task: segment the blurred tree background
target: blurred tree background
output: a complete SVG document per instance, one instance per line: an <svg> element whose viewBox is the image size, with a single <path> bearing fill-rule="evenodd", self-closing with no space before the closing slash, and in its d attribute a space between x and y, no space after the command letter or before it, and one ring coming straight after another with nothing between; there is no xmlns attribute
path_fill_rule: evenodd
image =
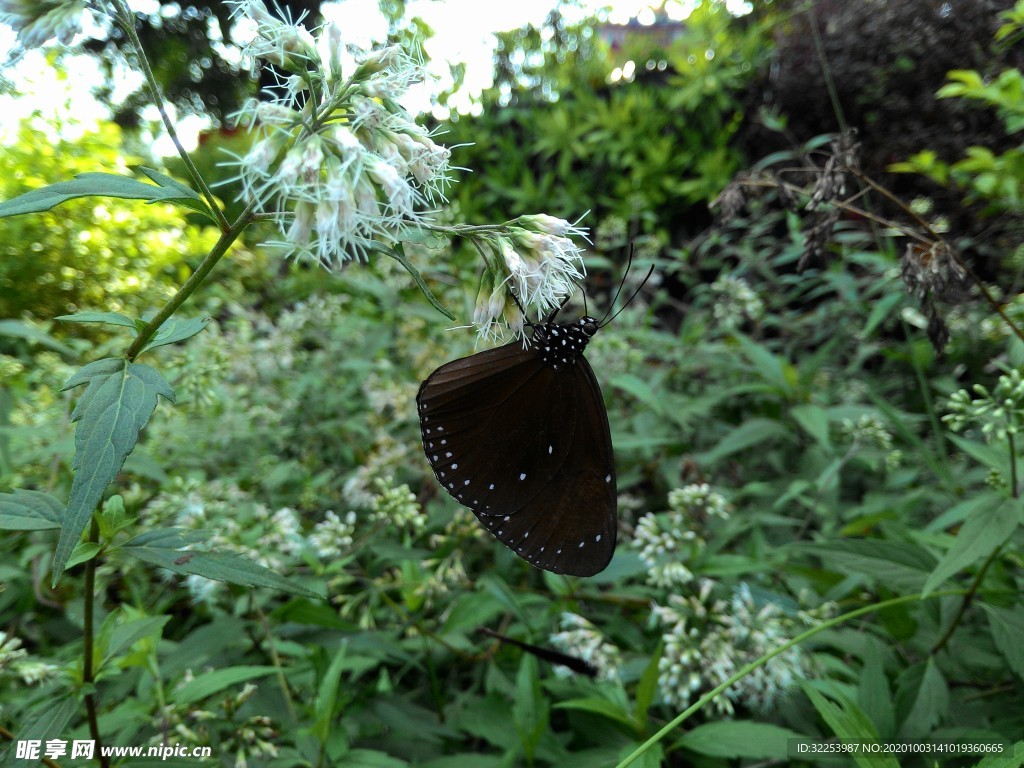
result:
<svg viewBox="0 0 1024 768"><path fill-rule="evenodd" d="M1020 125L1023 7L1008 0L757 0L743 16L705 0L680 22L656 7L652 23L611 24L564 2L539 25L498 34L494 81L470 112L427 118L464 168L441 216L482 224L545 211L592 228L587 294L602 314L632 245L656 276L587 350L606 397L616 450L621 528L618 552L607 572L583 581L542 573L517 560L437 490L419 446L414 400L419 382L440 364L474 350L472 333L450 330L395 261L350 262L339 274L267 257L255 232L184 311L216 319L206 333L148 359L174 382L178 405L159 407L109 504L146 525L219 530L210 547L246 554L281 573L329 586L326 603L145 571L113 555L98 575L111 640L99 691L112 744L170 741L211 746L223 764L370 766L611 766L734 671L822 620L875 601L953 586L993 589L968 606L955 595L904 603L818 635L732 687L635 766L789 764L787 738L1012 741L1024 733L1022 561L1013 435L1024 406L1005 406L1010 428L954 432L943 418L954 391L979 383L1002 393L997 377L1024 363L1024 347L977 289L922 298L903 285L909 237L870 215L898 216L883 198L857 199L865 213L822 218L774 187L726 217L723 190L754 172L817 165L834 134L855 128L860 171L888 188L963 254L1011 319L1024 318ZM71 482L71 398L60 389L76 365L119 351L123 339L52 319L77 310L117 310L135 316L160 305L191 273L217 233L164 207L89 198L42 216L0 219L0 492L31 487L64 498ZM82 592L73 579L47 590L51 532L34 530L0 541L0 719L9 730L74 687ZM249 142L226 118L267 82L239 70L227 4L158 2L138 14L140 34L176 114L210 118L194 158L230 210L239 189L219 162ZM150 165L142 93L115 90L126 49L116 33L100 30L81 47L103 63L110 121L78 135L31 117L4 153L3 200L75 173ZM436 295L464 321L471 316L480 263L456 242L407 250ZM431 31L398 0L380 1L390 38L424 54ZM477 632L480 627L581 658L594 667L594 679ZM936 97L955 69L979 73L957 96ZM281 12L319 21L321 3L287 2ZM939 312L950 342L937 353L928 320ZM902 765L969 765L979 760L929 756ZM1011 513L974 520L999 492ZM454 104L460 71L438 104Z"/></svg>

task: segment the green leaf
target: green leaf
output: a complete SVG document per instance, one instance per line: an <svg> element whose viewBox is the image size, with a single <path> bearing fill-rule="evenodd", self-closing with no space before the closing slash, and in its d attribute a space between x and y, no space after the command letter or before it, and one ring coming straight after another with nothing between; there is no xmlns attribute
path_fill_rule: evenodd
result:
<svg viewBox="0 0 1024 768"><path fill-rule="evenodd" d="M952 576L988 555L1007 540L1021 523L1021 500L1005 498L1000 502L994 497L992 503L974 511L960 529L951 547L935 568L923 587L922 598L926 597L938 586Z"/></svg>
<svg viewBox="0 0 1024 768"><path fill-rule="evenodd" d="M171 616L139 616L128 618L122 617L110 632L110 638L106 653L107 658L111 658L130 648L138 642L148 637L158 641L162 634L163 627L171 620Z"/></svg>
<svg viewBox="0 0 1024 768"><path fill-rule="evenodd" d="M860 683L857 691L859 704L863 711L871 716L882 739L891 738L895 732L895 717L891 690L885 673L881 651L877 643L869 642L866 648L863 668L860 674Z"/></svg>
<svg viewBox="0 0 1024 768"><path fill-rule="evenodd" d="M191 338L201 332L209 325L211 318L205 317L201 318L189 318L185 319L171 318L160 327L156 334L143 348L143 352Z"/></svg>
<svg viewBox="0 0 1024 768"><path fill-rule="evenodd" d="M36 530L59 529L64 506L60 501L47 494L37 491L16 489L12 492L0 494L0 530Z"/></svg>
<svg viewBox="0 0 1024 768"><path fill-rule="evenodd" d="M36 343L56 351L63 355L75 355L75 350L69 346L53 338L50 334L27 323L21 321L5 319L0 321L0 336L23 339L27 341Z"/></svg>
<svg viewBox="0 0 1024 768"><path fill-rule="evenodd" d="M741 758L760 760L778 760L787 761L789 745L789 740L803 738L801 734L786 728L770 724L751 721L722 721L703 724L689 731L678 741L677 745L707 756L730 759Z"/></svg>
<svg viewBox="0 0 1024 768"><path fill-rule="evenodd" d="M180 205L204 216L212 221L216 222L216 218L212 213L204 198L190 187L156 170L143 166L138 166L139 171L166 190L167 195L160 200Z"/></svg>
<svg viewBox="0 0 1024 768"><path fill-rule="evenodd" d="M631 731L637 731L637 724L627 711L620 705L607 699L592 697L567 700L554 705L553 709L566 709L584 711L600 715L624 725Z"/></svg>
<svg viewBox="0 0 1024 768"><path fill-rule="evenodd" d="M872 723L857 705L840 695L834 697L839 703L833 703L809 684L804 682L802 688L818 712L835 735L842 740L865 740L874 742L879 739ZM876 755L855 754L851 755L856 763L863 768L899 768L899 763L895 758Z"/></svg>
<svg viewBox="0 0 1024 768"><path fill-rule="evenodd" d="M532 763L535 752L548 723L549 716L547 702L541 692L537 662L531 654L523 654L516 680L515 698L512 707L512 719L517 729L522 747L528 763Z"/></svg>
<svg viewBox="0 0 1024 768"><path fill-rule="evenodd" d="M440 249L445 247L448 242L448 238L432 230L423 228L403 230L400 235L400 239L404 242L408 242L421 245L430 249Z"/></svg>
<svg viewBox="0 0 1024 768"><path fill-rule="evenodd" d="M655 742L643 752L635 759L628 764L628 768L661 768L663 764L664 751L661 742ZM633 743L622 748L619 753L619 762L615 765L620 766L635 750L643 745L638 743Z"/></svg>
<svg viewBox="0 0 1024 768"><path fill-rule="evenodd" d="M905 591L919 591L935 566L936 560L930 553L909 543L867 539L843 539L838 541L815 543L800 543L791 545L794 549L813 553L820 557L825 566L829 570L866 576L874 582L883 584L890 588Z"/></svg>
<svg viewBox="0 0 1024 768"><path fill-rule="evenodd" d="M331 731L339 687L347 650L347 645L343 640L334 656L330 665L324 674L317 689L317 694L315 702L315 720L309 731L322 744L326 744Z"/></svg>
<svg viewBox="0 0 1024 768"><path fill-rule="evenodd" d="M697 458L700 463L712 464L726 457L770 440L786 438L790 438L790 432L781 424L777 421L765 418L752 418L730 431L726 437L717 444L714 448Z"/></svg>
<svg viewBox="0 0 1024 768"><path fill-rule="evenodd" d="M65 386L65 390L88 384L71 416L72 422L78 422L75 438L76 450L72 467L75 473L70 496L53 562L53 585L57 583L78 540L108 485L114 480L156 406L158 395L174 402L174 391L156 370L144 364L130 363L120 358L109 358L90 363L72 376Z"/></svg>
<svg viewBox="0 0 1024 768"><path fill-rule="evenodd" d="M447 309L437 300L429 289L419 272L406 257L401 243L396 243L390 251L384 251L398 261L409 273L429 303L439 312L450 320L455 321L457 317Z"/></svg>
<svg viewBox="0 0 1024 768"><path fill-rule="evenodd" d="M818 406L807 404L794 406L790 410L790 414L797 423L821 446L826 449L831 449L829 421L828 414L826 410Z"/></svg>
<svg viewBox="0 0 1024 768"><path fill-rule="evenodd" d="M967 439L955 434L947 434L946 437L962 451L986 467L996 471L1006 478L1010 476L1009 459L1005 448L1001 448L981 442Z"/></svg>
<svg viewBox="0 0 1024 768"><path fill-rule="evenodd" d="M368 749L353 749L332 764L338 768L408 768L409 763L404 760L397 758L380 751Z"/></svg>
<svg viewBox="0 0 1024 768"><path fill-rule="evenodd" d="M150 184L122 175L95 172L76 175L73 180L55 183L26 193L0 204L0 217L5 217L47 211L67 201L81 197L94 196L146 200L150 202L166 202L179 203L205 214L210 215L204 203L197 208L196 201L203 202L194 191L151 169L141 169L159 184ZM172 182L165 185L160 183L159 178Z"/></svg>
<svg viewBox="0 0 1024 768"><path fill-rule="evenodd" d="M975 764L974 768L1021 768L1024 764L1024 741L1018 741L1007 750L999 754L994 753L987 756Z"/></svg>
<svg viewBox="0 0 1024 768"><path fill-rule="evenodd" d="M901 676L895 699L897 713L904 715L898 733L899 737L905 739L924 738L946 715L949 702L949 692L944 677L935 662L935 656L929 656L926 662L908 668Z"/></svg>
<svg viewBox="0 0 1024 768"><path fill-rule="evenodd" d="M190 704L204 699L235 685L268 676L277 672L277 668L273 666L237 666L219 669L211 672L205 672L200 676L183 685L174 695L174 701L178 704Z"/></svg>
<svg viewBox="0 0 1024 768"><path fill-rule="evenodd" d="M213 552L191 549L181 549L184 545L173 529L165 529L157 531L145 533L124 544L119 551L143 561L183 575L198 575L212 580L254 587L264 587L309 597L323 598L324 596L296 582L286 578L250 559L231 552Z"/></svg>
<svg viewBox="0 0 1024 768"><path fill-rule="evenodd" d="M86 311L67 315L62 315L54 318L63 322L84 323L92 323L105 324L130 328L135 336L136 326L135 321L129 317L120 313L112 312Z"/></svg>
<svg viewBox="0 0 1024 768"><path fill-rule="evenodd" d="M763 380L769 383L781 394L789 394L793 390L787 372L788 363L783 358L775 355L764 346L741 334L735 334L735 338L746 356L753 364Z"/></svg>
<svg viewBox="0 0 1024 768"><path fill-rule="evenodd" d="M904 294L897 292L885 296L873 303L864 328L861 332L862 338L870 338L877 327L884 321L891 316L894 312L905 300Z"/></svg>
<svg viewBox="0 0 1024 768"><path fill-rule="evenodd" d="M629 374L624 374L613 377L610 383L612 387L623 390L633 397L652 412L659 415L664 413L665 394L655 390L649 382Z"/></svg>
<svg viewBox="0 0 1024 768"><path fill-rule="evenodd" d="M989 623L995 644L1006 660L1011 668L1020 678L1024 679L1024 645L1021 641L1024 636L1024 608L1018 607L1014 609L1002 608L982 603L982 607L988 613Z"/></svg>
<svg viewBox="0 0 1024 768"><path fill-rule="evenodd" d="M648 711L658 693L659 665L663 650L661 643L652 655L637 685L635 696L635 718L642 728L646 724Z"/></svg>
<svg viewBox="0 0 1024 768"><path fill-rule="evenodd" d="M67 737L67 729L72 717L78 711L78 702L72 694L64 691L61 695L46 699L33 706L16 730L16 739L21 740L38 740L44 744L49 740ZM0 753L0 764L7 766L19 766L28 765L26 761L17 759L15 743L6 740L7 754Z"/></svg>

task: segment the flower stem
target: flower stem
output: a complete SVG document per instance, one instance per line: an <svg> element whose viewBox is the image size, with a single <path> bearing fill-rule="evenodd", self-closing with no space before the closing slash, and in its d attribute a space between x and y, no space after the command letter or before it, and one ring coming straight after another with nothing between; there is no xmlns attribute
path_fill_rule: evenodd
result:
<svg viewBox="0 0 1024 768"><path fill-rule="evenodd" d="M98 557L93 556L85 563L83 625L83 684L87 689L84 698L89 728L101 766L108 768L109 760L102 750L102 742L98 722L97 704L94 688L95 677L94 662L94 617L95 595L95 577ZM88 541L92 543L99 543L99 527L95 516L92 521Z"/></svg>
<svg viewBox="0 0 1024 768"><path fill-rule="evenodd" d="M126 358L130 361L134 361L153 337L162 324L198 289L231 245L252 220L252 211L256 204L252 203L234 223L225 231L197 269L174 295L148 323L130 345L126 353Z"/></svg>
<svg viewBox="0 0 1024 768"><path fill-rule="evenodd" d="M617 764L616 768L626 768L651 747L663 739L692 715L700 710L712 700L748 674L765 665L768 661L804 641L826 630L868 613L874 612L902 604L921 600L920 593L898 597L862 607L824 622L804 632L742 668L722 683L707 693L663 727L624 759ZM930 593L929 598L941 597L965 594L966 590L956 589Z"/></svg>
<svg viewBox="0 0 1024 768"><path fill-rule="evenodd" d="M162 91L156 79L135 28L135 18L130 8L121 0L114 0L115 11L114 18L128 36L146 80L153 103L157 108L166 129L193 182L203 195L210 210L215 217L219 228L223 231L228 230L229 224L215 198L196 166L178 138L174 125L165 109Z"/></svg>

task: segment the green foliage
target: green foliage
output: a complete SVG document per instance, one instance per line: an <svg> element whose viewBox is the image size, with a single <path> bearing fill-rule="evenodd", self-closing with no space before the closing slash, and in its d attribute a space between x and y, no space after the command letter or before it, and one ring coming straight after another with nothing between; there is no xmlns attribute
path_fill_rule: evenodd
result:
<svg viewBox="0 0 1024 768"><path fill-rule="evenodd" d="M1018 431L1024 393L1012 329L985 305L963 301L947 319L954 336L943 358L932 352L919 311L897 278L899 244L851 219L835 220L834 237L803 270L809 238L797 212L774 210L769 194L692 245L655 259L658 275L587 349L605 393L615 443L621 525L619 548L608 570L587 581L538 572L494 542L471 515L437 490L420 450L414 401L418 384L437 365L473 350L471 333L448 330L424 292L465 319L476 272L446 247L411 236L396 259L381 253L334 276L301 267L258 294L246 295L229 281L202 311L153 338L144 364L117 356L146 313L105 303L65 320L112 325L115 341L53 338L50 327L25 321L0 324L9 353L0 359L0 484L0 525L13 532L0 544L0 698L5 727L20 738L86 733L81 697L98 709L97 727L107 744L209 746L213 764L351 766L622 766L719 765L734 761L790 762L790 740L862 739L1010 743L1024 730L1024 677ZM626 83L599 97L575 96L616 130L568 136L580 115L572 99L512 116L564 132L536 139L533 160L553 163L544 190L571 185L560 204L577 207L600 179L603 210L660 232L680 210L706 202L711 179L734 161L729 133L711 119L735 112L731 92L745 77L735 62L677 61L674 88ZM525 643L575 655L595 668L594 679L528 653ZM718 53L760 37L729 39L730 25L710 14L694 18L692 34L725 29ZM674 123L657 109L672 101L693 120L693 133L658 144ZM86 579L67 572L56 593L40 587L39 568L50 561L56 571L83 562ZM597 238L594 264L614 263L624 238ZM608 175L585 176L604 157L621 174L641 174L613 189ZM71 552L91 514L100 536ZM90 460L75 457L68 412L76 444L95 443ZM948 755L929 755L914 765L961 764ZM521 646L477 632L494 626ZM697 159L716 147L723 153L706 168ZM808 156L820 140L779 161ZM82 642L87 613L98 629ZM98 360L73 373L71 359ZM857 764L898 764L875 756Z"/></svg>
<svg viewBox="0 0 1024 768"><path fill-rule="evenodd" d="M548 50L542 49L548 36L532 28L514 38L515 49L504 52L507 59L539 57L539 64L514 74L516 100L510 105L501 85L512 88L507 77L485 96L480 117L462 117L444 127L449 145L470 144L457 150L458 161L478 171L462 179L454 191L460 212L470 220L500 220L518 211L543 211L573 220L590 209L598 222L614 215L630 223L630 234L649 233L669 238L693 208L714 197L743 161L732 142L743 117L739 96L768 51L768 41L759 27L743 27L718 3L698 7L661 59L649 52L652 73L643 59L636 60L636 82L604 82L617 62L593 40L597 36L591 22L571 28L556 18L544 30L554 32ZM584 59L587 49L599 55Z"/></svg>
<svg viewBox="0 0 1024 768"><path fill-rule="evenodd" d="M969 202L984 202L994 213L1012 213L1019 217L1024 214L1024 144L998 153L985 146L968 146L964 158L951 162L942 161L933 150L924 150L910 157L906 162L894 164L890 170L923 174L943 185L953 185L967 192ZM1007 135L1011 136L1024 128L1024 74L1015 69L1007 69L991 80L986 80L981 73L971 70L953 70L948 75L950 82L938 91L939 98L960 98L996 108Z"/></svg>
<svg viewBox="0 0 1024 768"><path fill-rule="evenodd" d="M169 293L171 284L179 277L176 266L209 248L217 234L181 226L180 217L170 206L134 204L87 198L72 200L47 213L0 219L0 316L14 319L28 313L39 318L49 318L79 309L131 309L138 313ZM40 195L42 188L66 180L77 174L89 174L99 169L128 176L127 161L119 152L120 136L116 127L108 123L73 140L53 136L68 126L49 126L31 119L22 126L16 143L4 149L7 172L0 181L0 199L9 201L24 193ZM151 199L153 187L122 177L119 184L136 185Z"/></svg>

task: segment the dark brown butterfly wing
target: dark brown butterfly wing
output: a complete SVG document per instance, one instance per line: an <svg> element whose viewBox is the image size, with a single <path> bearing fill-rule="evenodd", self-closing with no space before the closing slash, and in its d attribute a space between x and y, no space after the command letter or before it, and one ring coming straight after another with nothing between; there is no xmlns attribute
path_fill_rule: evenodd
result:
<svg viewBox="0 0 1024 768"><path fill-rule="evenodd" d="M455 500L473 510L480 521L519 556L545 571L583 576L592 575L605 568L614 551L616 535L616 485L610 431L600 388L591 367L580 354L573 363L555 369L531 349L515 343L447 363L424 380L417 397L424 451L438 481Z"/></svg>

